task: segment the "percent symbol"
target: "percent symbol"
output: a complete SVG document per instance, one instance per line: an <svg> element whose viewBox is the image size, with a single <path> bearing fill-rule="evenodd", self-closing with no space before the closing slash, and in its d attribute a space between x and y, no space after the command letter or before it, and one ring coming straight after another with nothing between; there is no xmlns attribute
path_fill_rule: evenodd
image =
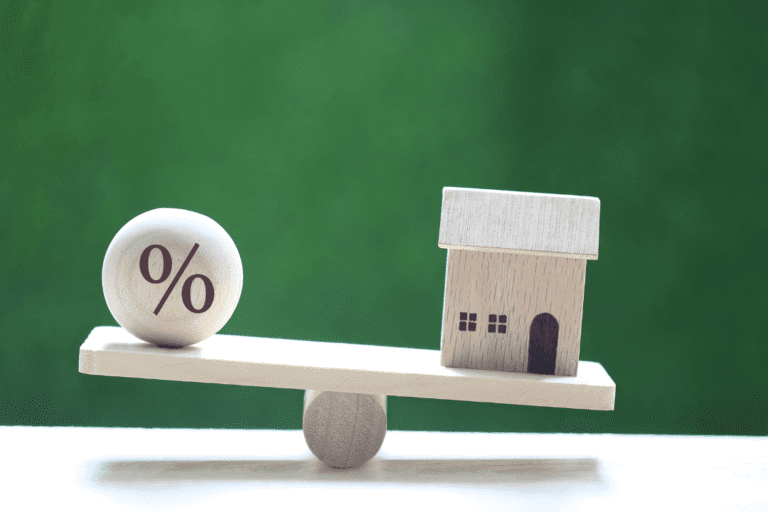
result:
<svg viewBox="0 0 768 512"><path fill-rule="evenodd" d="M201 274L195 274L186 279L182 287L182 300L185 306L190 312L197 313L202 313L206 311L211 307L214 297L214 290L213 285L209 278ZM167 279L171 272L172 260L170 253L164 246L155 244L147 247L143 252L140 258L140 271L145 280L151 283L155 284L163 282ZM199 244L195 243L155 310L153 314L158 315L163 306L199 247ZM204 284L206 292L204 304L201 309L195 309L191 301L191 288L193 281L197 278L201 279ZM155 249L160 250L163 260L162 274L159 279L154 280L150 274L149 269L149 259L151 252Z"/></svg>

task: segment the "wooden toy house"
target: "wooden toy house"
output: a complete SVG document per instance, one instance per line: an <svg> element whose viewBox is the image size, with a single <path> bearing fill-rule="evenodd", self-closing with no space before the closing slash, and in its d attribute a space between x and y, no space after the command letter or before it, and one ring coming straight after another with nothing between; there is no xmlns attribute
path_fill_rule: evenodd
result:
<svg viewBox="0 0 768 512"><path fill-rule="evenodd" d="M448 249L441 342L441 365L450 367L571 376L577 375L580 349L586 261L598 257L600 200L595 197L444 187L438 247Z"/></svg>

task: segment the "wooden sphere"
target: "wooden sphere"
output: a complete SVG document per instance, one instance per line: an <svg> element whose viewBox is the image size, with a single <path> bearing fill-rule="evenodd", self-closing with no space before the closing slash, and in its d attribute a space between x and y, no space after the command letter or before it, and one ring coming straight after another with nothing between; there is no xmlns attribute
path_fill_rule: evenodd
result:
<svg viewBox="0 0 768 512"><path fill-rule="evenodd" d="M382 444L387 431L386 396L365 394L307 390L305 394L303 421L303 433L308 446L314 455L328 466L335 468L352 468L360 466L376 455Z"/></svg>
<svg viewBox="0 0 768 512"><path fill-rule="evenodd" d="M197 343L217 333L231 317L238 303L242 289L243 275L241 258L232 239L220 225L205 215L181 209L161 208L143 213L130 221L117 233L107 249L102 270L102 285L108 307L118 324L138 338L160 346L181 347Z"/></svg>

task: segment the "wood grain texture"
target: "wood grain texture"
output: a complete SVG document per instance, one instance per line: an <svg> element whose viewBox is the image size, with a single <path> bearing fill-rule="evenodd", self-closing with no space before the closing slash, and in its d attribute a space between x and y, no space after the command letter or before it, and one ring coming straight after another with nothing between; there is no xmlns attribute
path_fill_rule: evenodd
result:
<svg viewBox="0 0 768 512"><path fill-rule="evenodd" d="M178 348L165 348L146 343L119 327L96 327L80 347L79 371L86 374L195 382L302 389L315 389L341 392L542 406L598 410L614 410L615 384L600 363L580 361L576 377L567 377L481 370L447 368L440 364L440 351L432 350L226 335L218 334L193 346Z"/></svg>
<svg viewBox="0 0 768 512"><path fill-rule="evenodd" d="M386 396L328 391L306 390L305 395L302 427L306 442L313 454L330 467L337 468L351 468L358 467L374 457L381 447L387 431Z"/></svg>
<svg viewBox="0 0 768 512"><path fill-rule="evenodd" d="M537 315L547 313L553 315L559 325L554 375L576 376L579 361L585 282L586 259L570 258L448 249L441 343L441 364L449 367L518 372L528 372L531 325ZM463 325L462 314L476 315L475 330L470 330L469 317ZM506 329L504 333L499 332L501 325ZM500 322L502 315L506 317L506 322ZM493 323L490 315L496 315ZM492 324L494 332L489 332Z"/></svg>
<svg viewBox="0 0 768 512"><path fill-rule="evenodd" d="M231 317L238 303L243 285L243 271L241 259L235 243L220 225L205 215L181 209L161 208L143 213L131 220L119 230L108 247L102 267L102 284L107 306L118 324L143 340L163 346L184 346L196 343L217 333ZM203 283L209 279L210 289Z"/></svg>
<svg viewBox="0 0 768 512"><path fill-rule="evenodd" d="M600 200L595 197L448 187L444 187L438 245L442 248L482 250L497 252L519 253L524 252L573 258L598 259Z"/></svg>

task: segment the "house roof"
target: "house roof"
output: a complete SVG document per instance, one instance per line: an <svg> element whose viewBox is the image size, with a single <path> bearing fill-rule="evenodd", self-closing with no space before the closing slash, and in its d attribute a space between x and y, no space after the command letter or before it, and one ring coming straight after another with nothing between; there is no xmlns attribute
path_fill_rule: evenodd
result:
<svg viewBox="0 0 768 512"><path fill-rule="evenodd" d="M438 245L440 248L551 255L576 258L598 259L600 200L595 197L450 187L444 187Z"/></svg>

